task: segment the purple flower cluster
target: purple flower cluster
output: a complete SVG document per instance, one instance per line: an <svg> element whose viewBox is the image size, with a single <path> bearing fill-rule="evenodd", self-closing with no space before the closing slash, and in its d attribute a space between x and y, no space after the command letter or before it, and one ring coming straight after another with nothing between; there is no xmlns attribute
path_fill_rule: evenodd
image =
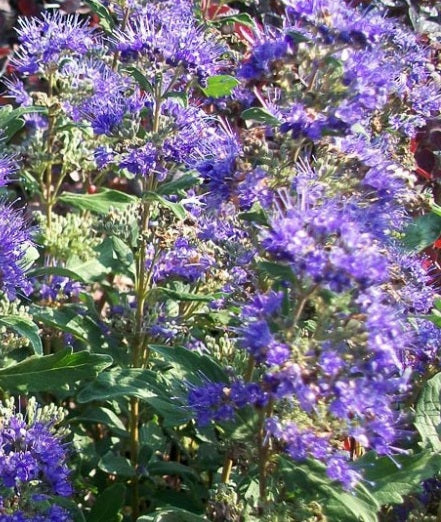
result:
<svg viewBox="0 0 441 522"><path fill-rule="evenodd" d="M261 42L255 44L251 55L247 60L240 68L238 72L239 77L248 80L255 80L260 79L271 72L271 65L277 60L283 59L287 55L289 48L289 39L282 35L283 36L268 37Z"/></svg>
<svg viewBox="0 0 441 522"><path fill-rule="evenodd" d="M441 105L438 85L431 78L432 65L429 52L418 43L416 35L407 30L394 20L386 17L383 11L375 8L364 10L352 7L346 3L330 0L323 2L287 0L283 31L278 30L277 37L270 34L257 38L250 57L243 63L238 74L245 80L251 81L269 79L273 82L284 63L288 67L293 61L303 75L304 95L299 102L299 95L290 103L286 98L278 110L282 116L280 130L295 139L306 139L316 142L328 136L356 134L362 129L365 134L371 134L370 125L380 110L389 115L396 128L408 135L413 135L416 127L424 124L424 119L438 113ZM391 103L398 98L405 107L398 116L390 109Z"/></svg>
<svg viewBox="0 0 441 522"><path fill-rule="evenodd" d="M35 480L39 481L43 489L50 493L62 496L71 496L72 490L69 479L69 470L65 462L66 458L66 450L56 435L53 434L49 424L37 421L29 427L24 420L17 417L12 417L2 426L1 437L0 464L0 473L2 484L8 488L20 488L25 484Z"/></svg>
<svg viewBox="0 0 441 522"><path fill-rule="evenodd" d="M138 59L145 60L146 69L151 73L161 69L170 76L179 70L179 78L178 83L187 82L195 77L203 87L207 77L216 73L223 64L221 57L225 50L216 40L213 36L208 37L204 28L199 25L193 13L193 6L191 2L185 1L178 4L167 2L150 3L139 11L127 25L116 32L114 36L114 44L124 62L131 62Z"/></svg>
<svg viewBox="0 0 441 522"><path fill-rule="evenodd" d="M27 249L31 245L30 237L23 214L19 211L15 210L12 206L4 203L0 203L0 289L6 294L9 299L15 298L18 289L26 295L31 292L32 288L31 284L26 278L23 266Z"/></svg>
<svg viewBox="0 0 441 522"><path fill-rule="evenodd" d="M355 285L364 288L385 282L388 277L388 261L379 248L378 242L374 236L362 228L354 205L333 199L326 199L322 203L312 204L310 194L317 188L312 185L298 195L295 204L285 197L284 209L277 212L270 222L270 228L262 232L262 246L274 258L288 263L297 277L310 280L317 284L328 285L330 289L339 292L346 290Z"/></svg>
<svg viewBox="0 0 441 522"><path fill-rule="evenodd" d="M233 421L237 410L249 405L258 407L262 407L268 402L269 396L262 392L261 388L255 383L245 383L242 381L235 381L229 386L223 383L209 383L202 387L192 387L189 392L188 399L188 403L192 410L196 415L199 426L205 426L209 425L211 421Z"/></svg>
<svg viewBox="0 0 441 522"><path fill-rule="evenodd" d="M266 258L291 269L291 276L284 281L284 288L292 287L294 308L286 317L287 295L284 291L257 294L242 308L236 333L238 346L248 352L259 369L259 381L246 383L238 379L230 385L212 383L191 390L189 402L200 423L205 425L212 421L232 421L234 412L246 406L261 408L282 400L316 420L316 426L302 427L268 417L268 434L279 439L292 459L303 459L310 456L326 461L329 478L342 482L348 488L353 487L360 478L344 457L335 453L336 440L342 440L348 434L379 454L391 454L400 431L397 426L401 420L395 408L396 401L408 391L409 367L419 370L422 362L436 358L438 332L427 347L425 341L433 333L433 325L427 320L411 320L414 312L427 313L433 305L435 292L428 284L430 276L423 271L419 256L405 256L397 242L391 238L390 231L403 222L389 191L384 193L384 200L378 197L371 203L370 196L328 196L329 186L322 179L304 163L299 168L292 184L294 195L285 190L275 194L267 225L260 225L260 246ZM298 329L306 300L318 293L326 296L330 291L337 304L340 295L346 303L342 308L335 303L332 316L312 317L320 323L321 335L313 341ZM329 418L338 421L340 429L324 437L320 419L325 406ZM393 277L402 278L408 285L392 285ZM377 216L377 211L389 209L389 214Z"/></svg>
<svg viewBox="0 0 441 522"><path fill-rule="evenodd" d="M16 172L17 168L14 158L9 155L5 154L0 154L0 187L5 186L11 180L11 176Z"/></svg>
<svg viewBox="0 0 441 522"><path fill-rule="evenodd" d="M241 323L242 325L239 329L239 343L242 348L247 350L257 362L264 362L269 365L274 365L278 366L283 364L290 358L291 352L290 348L286 345L277 341L271 330L271 320L275 320L280 313L282 298L282 294L271 293L266 295L257 295L252 302L244 307L242 311Z"/></svg>
<svg viewBox="0 0 441 522"><path fill-rule="evenodd" d="M179 280L191 284L195 283L203 278L210 269L215 266L215 261L213 257L207 253L200 251L196 246L191 244L186 238L183 237L176 240L170 249L166 251L162 251L154 260L150 259L146 262L149 270L153 262L153 280L157 283L173 280Z"/></svg>
<svg viewBox="0 0 441 522"><path fill-rule="evenodd" d="M82 286L78 281L73 281L67 277L59 276L54 276L50 281L41 283L39 291L41 299L49 301L60 301L64 298L69 298L77 296L81 290Z"/></svg>
<svg viewBox="0 0 441 522"><path fill-rule="evenodd" d="M123 225L131 231L114 247L129 250L123 272L136 283L120 293L118 277L113 291L105 292L99 306L113 303L112 316L126 347L133 346L133 318L136 314L136 350L154 339L171 345L186 338L189 349L205 350L204 321L212 321L214 334L225 330L231 361L248 370L241 377L230 367L224 382L206 382L201 386L190 385L188 403L201 427L214 422L235 422L237 412L245 407L258 412L260 450L272 438L278 441L267 448L283 448L295 461L312 457L326 462L328 477L352 489L361 478L341 452L341 441L348 436L382 456L394 453L402 417L395 404L410 390L410 379L438 360L441 334L423 315L429 314L436 296L419 256L405 253L399 239L407 219L404 203L417 201L409 173L398 163L396 153L425 118L441 110L439 87L432 82L430 56L416 38L377 8L361 9L341 0L283 0L278 27L254 28L255 43L236 70L240 85L231 96L209 99L204 97L210 76L232 72L235 53L227 54L210 27L201 26L190 0L140 3L136 0L111 8L117 28L104 39L81 17L45 12L38 18L21 19L17 35L21 46L13 61L19 73L49 79L50 91L40 98L48 101L50 128L67 132L66 139L51 136L51 175L41 174L41 200L62 188L62 174L58 172L58 152L69 150L70 130L80 131L100 173L91 164L84 177L105 182L108 171L128 180L136 191L149 191ZM0 520L69 520L68 513L54 505L43 514L43 500L71 494L66 452L50 421L27 421L11 413L0 428L0 479L4 493L0 507ZM0 287L10 299L32 290L24 275L25 251L30 239L23 216L9 205L0 203ZM77 295L80 284L56 275L35 293L44 300L57 301ZM20 79L6 81L10 96L21 106L32 106L32 99ZM0 154L0 186L7 182L15 168L12 157ZM223 298L208 302L184 294L190 290L212 295L214 286ZM186 210L188 218L177 221L170 209L177 200ZM202 184L171 193L170 185L180 186L181 177ZM213 116L217 108L227 115L232 106L236 119ZM237 108L254 104L258 110L239 113ZM172 297L180 292L182 303L171 306ZM72 153L80 167L86 158ZM27 494L36 486L39 498Z"/></svg>
<svg viewBox="0 0 441 522"><path fill-rule="evenodd" d="M48 73L52 69L57 69L61 59L65 56L83 56L95 45L94 39L93 28L88 26L89 22L80 19L78 15L64 15L59 11L49 12L43 12L41 17L22 18L18 21L20 26L17 31L20 44L20 48L14 57L13 63L21 73L34 74L38 72Z"/></svg>
<svg viewBox="0 0 441 522"><path fill-rule="evenodd" d="M40 418L34 414L42 411L31 408L28 413L31 417L26 421L21 414L17 414L10 410L4 409L2 425L0 432L0 481L2 486L1 509L0 520L10 521L21 520L48 520L67 521L71 519L65 510L57 506L53 506L48 509L44 507L44 502L40 507L39 502L47 500L54 496L69 497L72 493L72 488L70 482L70 473L66 463L67 455L66 448L55 431L54 425L57 421L56 417ZM14 502L14 498L18 493L20 500L18 504Z"/></svg>

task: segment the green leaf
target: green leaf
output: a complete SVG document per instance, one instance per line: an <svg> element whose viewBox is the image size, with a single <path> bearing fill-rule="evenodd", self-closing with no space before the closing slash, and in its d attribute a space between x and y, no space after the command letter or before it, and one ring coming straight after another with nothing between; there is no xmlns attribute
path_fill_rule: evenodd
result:
<svg viewBox="0 0 441 522"><path fill-rule="evenodd" d="M111 272L111 266L106 266L97 259L91 259L87 261L83 261L76 257L72 257L67 260L67 269L77 275L76 279L78 279L88 283L91 283L97 281L101 281L105 276Z"/></svg>
<svg viewBox="0 0 441 522"><path fill-rule="evenodd" d="M352 133L357 134L361 134L367 137L369 137L369 134L365 127L359 122L358 122L351 125L351 129Z"/></svg>
<svg viewBox="0 0 441 522"><path fill-rule="evenodd" d="M158 386L158 381L155 373L149 370L130 368L117 368L102 373L78 394L78 400L81 404L93 401L101 401L123 397L136 397L142 400L148 400L162 392Z"/></svg>
<svg viewBox="0 0 441 522"><path fill-rule="evenodd" d="M433 213L429 213L422 216L417 217L404 231L405 236L404 237L403 242L406 248L413 251L418 252L431 245L441 236L441 217Z"/></svg>
<svg viewBox="0 0 441 522"><path fill-rule="evenodd" d="M121 273L125 273L129 275L134 278L136 277L135 272L135 266L134 257L133 253L131 249L124 241L114 235L111 239L114 252L119 263L118 267Z"/></svg>
<svg viewBox="0 0 441 522"><path fill-rule="evenodd" d="M440 328L441 328L441 312L438 310L434 309L431 314L418 316L420 318L431 321L433 323Z"/></svg>
<svg viewBox="0 0 441 522"><path fill-rule="evenodd" d="M100 24L106 32L111 33L114 27L115 23L113 18L106 6L97 0L85 0L86 4L90 6L93 12L94 12L99 16L100 20Z"/></svg>
<svg viewBox="0 0 441 522"><path fill-rule="evenodd" d="M378 518L376 514L379 510L380 506L376 501L375 497L361 484L357 486L355 493L342 491L338 485L323 488L329 494L329 499L325 504L324 509L330 520L335 520L341 522L351 522L361 520L364 522L378 522Z"/></svg>
<svg viewBox="0 0 441 522"><path fill-rule="evenodd" d="M166 93L165 98L170 99L172 99L178 103L184 108L188 107L188 95L186 92L178 91L171 91Z"/></svg>
<svg viewBox="0 0 441 522"><path fill-rule="evenodd" d="M149 345L150 349L159 354L168 362L172 365L171 373L177 373L184 380L198 384L208 381L229 383L228 377L220 366L210 357L187 349L181 346L176 346L172 347L164 345L153 344Z"/></svg>
<svg viewBox="0 0 441 522"><path fill-rule="evenodd" d="M441 449L441 405L440 401L441 387L441 374L440 372L426 382L421 393L416 406L415 419L415 426L420 434L424 446L432 448L440 453Z"/></svg>
<svg viewBox="0 0 441 522"><path fill-rule="evenodd" d="M321 504L329 520L341 522L352 522L356 521L371 522L378 522L376 514L380 510L380 505L374 497L363 485L359 485L350 492L344 491L340 485L330 480L326 474L325 465L318 461L310 459L300 464L284 457L279 457L280 469L284 482L293 495L300 495L308 501L315 500Z"/></svg>
<svg viewBox="0 0 441 522"><path fill-rule="evenodd" d="M134 477L136 474L135 470L128 459L120 455L116 455L109 450L99 461L98 466L101 470L107 473L123 477Z"/></svg>
<svg viewBox="0 0 441 522"><path fill-rule="evenodd" d="M73 352L68 348L51 355L41 357L37 356L32 356L21 362L0 370L0 387L4 390L24 390L34 392L56 390L65 385L71 385L78 381L93 378L106 368L112 364L112 358L107 355L92 354L86 351Z"/></svg>
<svg viewBox="0 0 441 522"><path fill-rule="evenodd" d="M253 20L248 13L240 13L232 15L224 15L220 14L217 19L213 20L211 23L217 24L234 23L238 23L250 27L254 27L254 23Z"/></svg>
<svg viewBox="0 0 441 522"><path fill-rule="evenodd" d="M251 120L270 125L280 125L281 122L266 109L265 108L253 107L246 110L242 112L241 117L244 120Z"/></svg>
<svg viewBox="0 0 441 522"><path fill-rule="evenodd" d="M129 275L134 278L134 259L132 251L128 245L118 238L114 237L107 237L98 245L94 247L97 257L87 261L83 261L75 257L67 259L67 269L77 275L77 279L90 283L97 281L102 281L109 273Z"/></svg>
<svg viewBox="0 0 441 522"><path fill-rule="evenodd" d="M369 452L355 463L360 467L367 482L369 491L381 505L392 504L399 504L404 501L403 496L420 489L423 481L436 475L441 467L441 455L427 451L411 455L397 455L392 459L388 457L378 457L373 452Z"/></svg>
<svg viewBox="0 0 441 522"><path fill-rule="evenodd" d="M34 318L45 325L72 335L78 340L86 344L96 348L106 346L108 340L99 325L92 318L80 312L84 311L77 306L72 304L68 304L59 309L47 308L34 306L30 309Z"/></svg>
<svg viewBox="0 0 441 522"><path fill-rule="evenodd" d="M126 490L125 486L120 483L116 483L105 489L97 498L90 512L87 517L87 522L117 522L120 520L119 513L123 507L125 502Z"/></svg>
<svg viewBox="0 0 441 522"><path fill-rule="evenodd" d="M62 267L58 267L48 266L46 267L42 267L34 269L28 272L28 277L33 278L50 275L55 275L65 277L82 282L86 282L79 274L72 270Z"/></svg>
<svg viewBox="0 0 441 522"><path fill-rule="evenodd" d="M164 418L164 426L175 426L187 423L191 418L190 412L184 408L182 403L169 397L172 396L170 383L166 381L156 372L148 370L132 368L128 369L115 368L109 371L101 373L98 377L79 392L78 397L78 402L83 403L94 401L103 401L121 398L136 397L146 402Z"/></svg>
<svg viewBox="0 0 441 522"><path fill-rule="evenodd" d="M20 265L24 271L28 271L34 263L40 256L39 252L38 252L37 248L36 248L30 244L28 244L25 251L24 255L20 262Z"/></svg>
<svg viewBox="0 0 441 522"><path fill-rule="evenodd" d="M299 44L297 43L311 42L310 38L306 37L305 35L300 32L292 30L289 30L287 33L291 38L294 43Z"/></svg>
<svg viewBox="0 0 441 522"><path fill-rule="evenodd" d="M431 208L431 212L441 217L441 206L440 206L436 204L432 204Z"/></svg>
<svg viewBox="0 0 441 522"><path fill-rule="evenodd" d="M22 116L26 114L39 113L47 114L47 108L38 106L25 107L21 107L13 109L9 104L1 108L0 113L0 128L6 137L6 141L8 141L26 124Z"/></svg>
<svg viewBox="0 0 441 522"><path fill-rule="evenodd" d="M147 467L147 473L150 475L176 475L180 476L185 479L193 480L199 481L200 479L197 473L191 468L180 463L171 461L157 461L155 462L150 462Z"/></svg>
<svg viewBox="0 0 441 522"><path fill-rule="evenodd" d="M155 492L155 501L158 507L174 509L179 509L187 511L200 516L204 511L205 506L203 499L208 498L208 490L202 486L193 482L188 490L182 489L179 491L173 490L169 488L158 488ZM181 522L182 518L177 519Z"/></svg>
<svg viewBox="0 0 441 522"><path fill-rule="evenodd" d="M146 401L163 419L163 425L165 428L179 426L186 424L192 419L192 415L188 408L184 407L187 405L180 403L174 398L173 402L169 399L170 393L168 393L166 398L151 397ZM164 388L164 392L168 391Z"/></svg>
<svg viewBox="0 0 441 522"><path fill-rule="evenodd" d="M144 74L137 68L133 66L129 66L124 69L125 73L126 72L135 79L138 84L141 88L143 90L151 94L153 94L153 88L150 82Z"/></svg>
<svg viewBox="0 0 441 522"><path fill-rule="evenodd" d="M137 519L137 522L208 522L209 519L204 516L200 516L188 511L182 509L176 508L172 508L168 509L161 509L161 510L151 514L142 516Z"/></svg>
<svg viewBox="0 0 441 522"><path fill-rule="evenodd" d="M138 198L120 191L103 188L100 192L93 194L80 194L64 192L60 195L59 200L65 204L73 206L82 210L86 210L95 213L106 214L113 208L123 210L129 205L137 202Z"/></svg>
<svg viewBox="0 0 441 522"><path fill-rule="evenodd" d="M238 86L240 82L235 78L231 76L227 75L218 75L207 78L207 87L201 89L205 95L205 96L213 98L218 98L230 95L236 86Z"/></svg>
<svg viewBox="0 0 441 522"><path fill-rule="evenodd" d="M90 408L80 415L76 417L69 418L68 423L79 422L87 422L105 425L114 433L121 437L128 437L128 433L123 423L118 416L110 409L103 407L99 407L95 408Z"/></svg>
<svg viewBox="0 0 441 522"><path fill-rule="evenodd" d="M178 219L183 220L187 217L187 213L184 207L180 204L169 201L161 196L160 194L152 192L147 192L144 194L144 198L149 201L156 201L162 206L172 211Z"/></svg>
<svg viewBox="0 0 441 522"><path fill-rule="evenodd" d="M257 264L259 269L274 278L285 281L295 281L295 277L291 267L280 263L270 262L266 261L262 261Z"/></svg>
<svg viewBox="0 0 441 522"><path fill-rule="evenodd" d="M154 453L154 452L153 448L149 445L141 445L140 448L138 458L138 464L141 468L145 468L148 464L152 457Z"/></svg>
<svg viewBox="0 0 441 522"><path fill-rule="evenodd" d="M257 224L259 225L268 226L268 218L264 210L260 204L256 202L252 205L251 209L245 212L239 213L239 218L245 221Z"/></svg>
<svg viewBox="0 0 441 522"><path fill-rule="evenodd" d="M27 318L18 316L10 315L0 316L0 324L5 326L13 330L20 335L29 339L36 355L42 355L43 351L43 347L39 333L39 329L37 325L31 320Z"/></svg>
<svg viewBox="0 0 441 522"><path fill-rule="evenodd" d="M179 291L167 288L161 287L157 287L153 290L171 299L178 301L189 302L189 301L200 302L211 302L216 299L222 298L225 294L219 292L215 294L195 294L187 292Z"/></svg>
<svg viewBox="0 0 441 522"><path fill-rule="evenodd" d="M163 184L158 187L157 192L162 195L175 195L181 191L185 190L194 186L195 185L200 183L200 178L194 175L190 174L185 174L176 179L169 182Z"/></svg>

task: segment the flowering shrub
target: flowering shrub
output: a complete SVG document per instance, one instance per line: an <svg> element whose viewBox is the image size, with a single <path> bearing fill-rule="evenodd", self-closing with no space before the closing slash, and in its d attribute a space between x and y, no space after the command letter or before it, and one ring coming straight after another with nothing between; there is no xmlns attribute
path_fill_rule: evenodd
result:
<svg viewBox="0 0 441 522"><path fill-rule="evenodd" d="M350 2L331 0L276 0L269 8L248 2L90 1L83 6L68 2L19 19L2 80L6 103L0 109L0 182L4 192L0 205L0 334L2 338L0 388L5 396L31 393L68 411L69 453L54 429L57 417L51 408L45 418L30 399L27 417L5 407L0 432L1 520L151 520L286 520L385 521L436 514L439 494L441 382L438 370L441 339L436 249L441 233L437 178L438 125L441 97L435 41L440 17L427 2L415 7L399 2ZM406 25L405 8L414 27Z"/></svg>

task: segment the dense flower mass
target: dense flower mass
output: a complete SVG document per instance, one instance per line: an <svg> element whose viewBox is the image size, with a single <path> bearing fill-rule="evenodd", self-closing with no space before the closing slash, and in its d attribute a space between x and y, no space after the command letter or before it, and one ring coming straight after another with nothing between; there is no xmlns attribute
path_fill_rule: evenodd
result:
<svg viewBox="0 0 441 522"><path fill-rule="evenodd" d="M80 19L77 15L64 15L59 11L43 13L41 18L21 18L19 22L20 26L17 30L20 45L20 49L14 58L14 64L20 72L31 74L44 71L49 71L53 67L57 68L60 61L65 55L77 56L86 54L93 47L93 29L88 26L88 22Z"/></svg>
<svg viewBox="0 0 441 522"><path fill-rule="evenodd" d="M167 1L159 3L150 3L140 9L134 19L129 21L125 27L115 33L115 48L120 51L123 62L133 62L138 58L152 65L148 74L151 74L161 66L171 77L175 70L179 72L178 83L195 77L201 85L205 85L207 77L216 73L222 66L221 56L225 52L225 48L212 37L208 37L203 27L199 25L194 15L192 2L187 1L176 3Z"/></svg>
<svg viewBox="0 0 441 522"><path fill-rule="evenodd" d="M0 520L8 521L23 520L36 520L67 521L72 520L65 510L58 506L46 507L45 502L53 496L67 497L71 495L70 473L66 463L67 451L54 427L59 420L59 412L55 409L37 407L34 399L30 399L25 416L15 412L12 404L2 407L2 425L0 433L0 469L1 497ZM20 501L14 501L17 495Z"/></svg>
<svg viewBox="0 0 441 522"><path fill-rule="evenodd" d="M13 208L10 204L0 203L0 269L1 273L0 282L0 287L5 294L10 298L14 298L19 290L26 295L33 289L25 275L25 269L24 265L26 252L30 245L30 236L27 224L24 218L23 213Z"/></svg>
<svg viewBox="0 0 441 522"><path fill-rule="evenodd" d="M440 151L439 13L431 1L272 0L268 2L197 0L66 1L60 6L13 2L24 14L7 37L14 44L9 57L0 45L0 81L6 90L0 106L0 306L0 388L6 397L29 390L68 409L74 464L69 472L59 412L53 406L39 409L31 399L25 415L9 404L0 408L0 521L139 520L149 519L268 520L390 521L397 505L424 480L438 477L441 463L438 429L441 342L440 259L441 238ZM23 199L27 210L15 209Z"/></svg>
<svg viewBox="0 0 441 522"><path fill-rule="evenodd" d="M400 203L412 195L407 180L410 175L391 159L391 151L398 141L383 129L375 129L373 121L380 109L393 119L392 99L401 98L403 105L401 132L408 133L421 122L421 107L409 93L421 87L437 90L429 78L430 58L411 33L405 45L407 32L374 8L363 12L340 2L289 2L283 31L278 29L257 38L252 51L238 71L244 82L274 82L274 72L285 64L297 64L299 75L304 74L305 98L299 101L297 92L286 89L271 99L257 98L279 123L275 138L293 142L300 150L310 142L325 143L342 155L334 170L316 160L319 170L315 173L304 160L290 176L292 187L272 190L265 186L271 197L260 191L253 200L267 210L267 221L258 224L258 248L266 261L285 267L280 273L285 292L258 294L242 308L236 333L238 346L246 351L259 370L260 381L249 383L235 380L229 385L212 383L190 391L189 402L202 425L214 421L232 421L236 412L249 405L262 408L282 400L292 404L294 418L302 410L311 418L302 426L268 417L268 433L277 438L292 458L300 460L310 456L327 461L328 476L350 488L361 478L345 459L335 453L337 433L350 435L379 454L391 454L401 432L395 402L409 390L409 368L421 371L421 362L435 355L425 340L434 326L427 320L414 321L415 308L427 314L436 298L419 259L411 258L395 238L407 220ZM217 184L226 199L239 189L242 183L233 183L237 151ZM299 331L306 308L318 335ZM329 422L339 421L330 435L323 423L323 408L328 408ZM200 172L214 180L215 163ZM323 298L333 312L318 307ZM287 310L287 296L291 296L293 308ZM409 78L410 63L414 64L415 73ZM399 285L393 282L399 276L405 284Z"/></svg>

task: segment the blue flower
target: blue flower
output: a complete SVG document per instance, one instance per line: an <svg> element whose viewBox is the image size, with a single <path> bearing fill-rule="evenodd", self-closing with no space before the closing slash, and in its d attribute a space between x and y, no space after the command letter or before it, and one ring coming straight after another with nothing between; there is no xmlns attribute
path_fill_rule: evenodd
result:
<svg viewBox="0 0 441 522"><path fill-rule="evenodd" d="M0 429L0 482L2 486L2 497L3 511L0 520L9 521L21 520L28 521L71 521L71 518L65 510L57 506L47 507L47 502L52 495L65 497L72 496L72 487L70 483L70 472L67 466L67 451L54 427L59 420L56 410L46 412L37 407L34 400L30 399L28 404L26 417L14 411L13 407L1 407L2 415L2 425Z"/></svg>
<svg viewBox="0 0 441 522"><path fill-rule="evenodd" d="M0 203L0 289L6 294L9 299L15 298L18 289L26 295L30 293L32 289L30 282L26 278L23 265L27 248L31 245L29 233L27 226L22 213L12 208L12 206L4 203Z"/></svg>
<svg viewBox="0 0 441 522"><path fill-rule="evenodd" d="M61 58L66 54L75 56L84 55L94 46L94 29L88 26L88 20L83 20L77 15L65 15L60 11L46 11L42 13L41 18L33 17L20 18L17 31L20 44L19 50L14 57L12 62L20 72L32 74L39 72L47 73L52 68L58 68Z"/></svg>

